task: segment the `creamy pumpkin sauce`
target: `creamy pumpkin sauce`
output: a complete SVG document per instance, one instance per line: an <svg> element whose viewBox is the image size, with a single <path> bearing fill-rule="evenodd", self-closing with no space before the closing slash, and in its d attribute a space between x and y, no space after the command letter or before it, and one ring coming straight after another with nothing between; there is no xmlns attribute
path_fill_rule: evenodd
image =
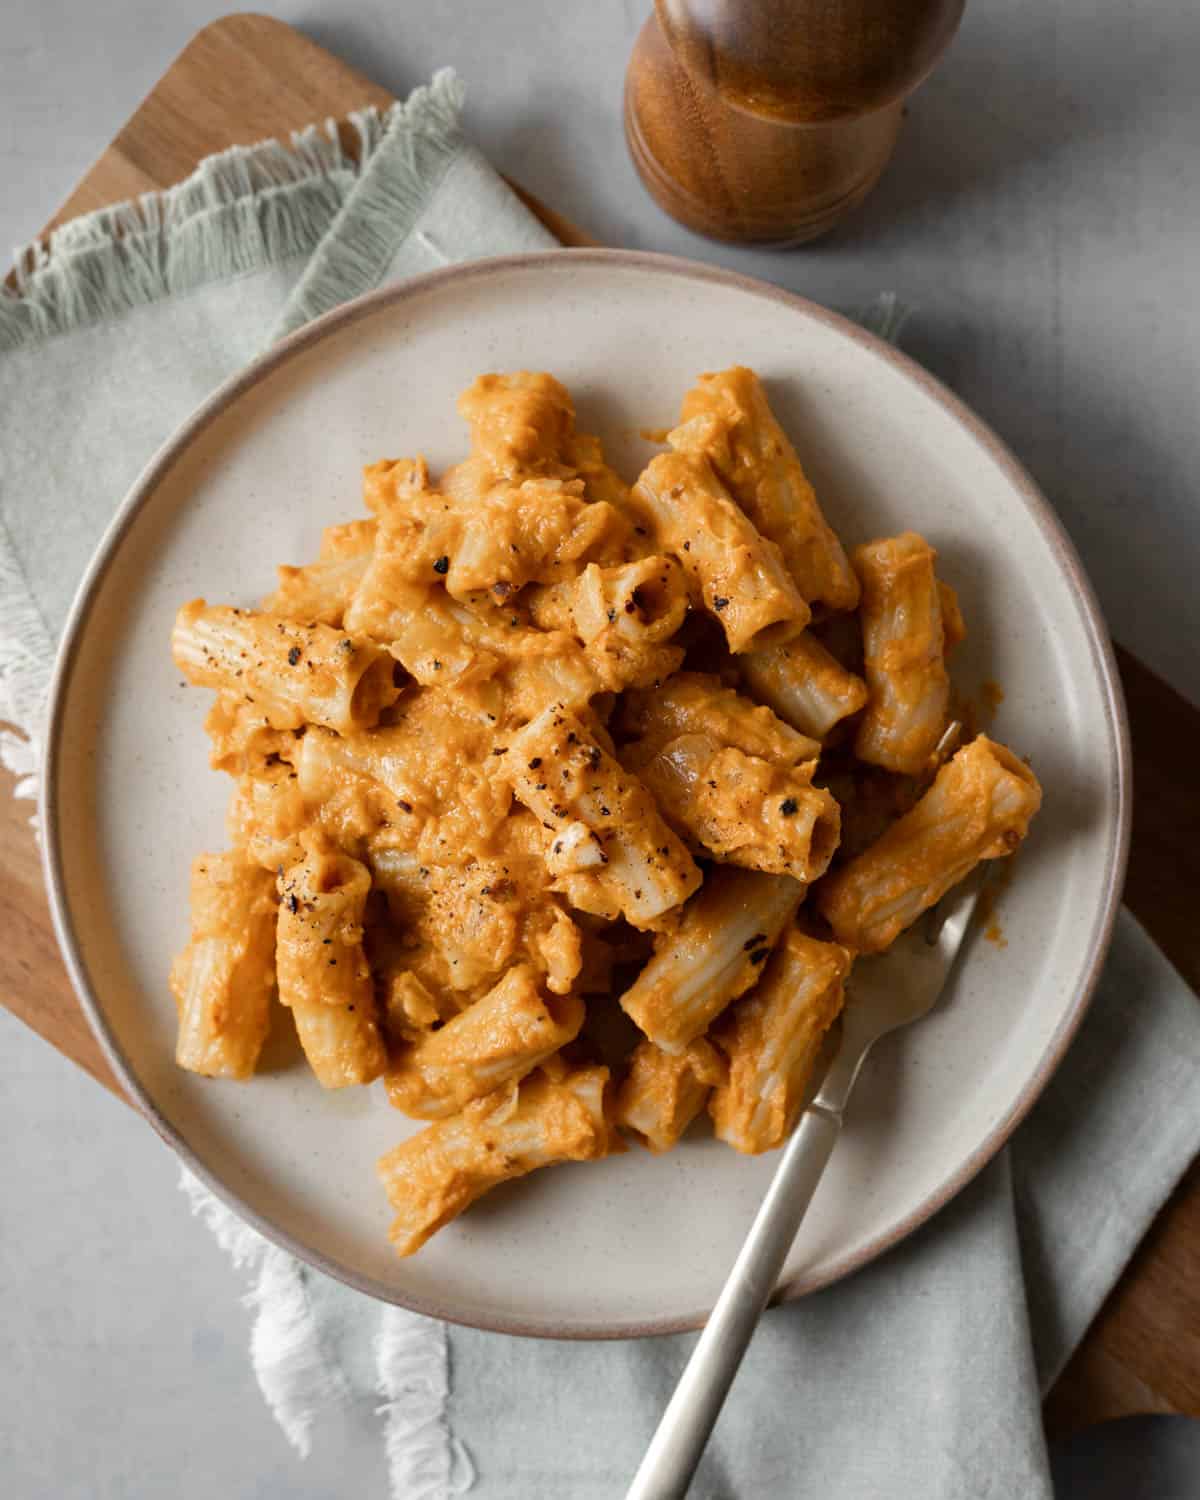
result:
<svg viewBox="0 0 1200 1500"><path fill-rule="evenodd" d="M420 457L374 461L363 473L365 516L328 529L315 561L285 568L258 611L190 603L179 614L172 646L181 671L218 692L208 720L213 766L234 777L227 854L201 857L193 871L193 936L171 977L181 1014L180 1065L213 1075L248 1076L267 1031L266 997L276 984L318 1081L329 1088L384 1079L392 1105L431 1124L380 1162L398 1253L409 1254L491 1185L545 1165L623 1150L620 1126L655 1150L670 1149L707 1105L721 1137L742 1152L770 1149L790 1130L822 1039L838 1013L854 951L878 951L972 864L1016 847L1041 796L1033 773L1000 745L974 740L930 781L929 752L946 726L946 652L966 630L952 588L933 573L933 548L912 533L845 553L751 370L702 376L661 453L632 486L608 464L598 438L577 431L570 393L547 373L484 374L459 399L470 450L440 475ZM644 1035L613 1076L592 1048L589 1009L611 1007L614 972L621 1005ZM866 679L859 675L859 589ZM839 618L853 643L839 658Z"/></svg>

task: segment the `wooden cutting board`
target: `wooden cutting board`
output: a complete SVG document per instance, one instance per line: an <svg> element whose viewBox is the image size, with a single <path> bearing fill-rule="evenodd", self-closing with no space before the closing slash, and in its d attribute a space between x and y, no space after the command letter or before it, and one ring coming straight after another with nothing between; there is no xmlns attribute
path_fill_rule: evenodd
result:
<svg viewBox="0 0 1200 1500"><path fill-rule="evenodd" d="M216 21L193 39L64 204L47 229L81 213L173 184L188 175L202 157L230 146L279 136L325 118L343 119L358 106L391 104L389 93L285 24L261 15L235 15ZM1160 1216L1087 1338L1045 1403L1050 1432L1064 1432L1109 1417L1144 1411L1178 1411L1200 1416L1200 1165L1196 1166ZM1194 987L1200 990L1200 800L1194 788L1194 746L1200 742L1200 713L1134 658L1117 648L1133 729L1135 777L1134 842L1125 900ZM13 801L0 779L0 1000L38 1033L116 1094L121 1094L82 1013L59 958L43 891L39 859L29 823L30 803ZM539 217L565 244L595 244L587 234L517 188Z"/></svg>

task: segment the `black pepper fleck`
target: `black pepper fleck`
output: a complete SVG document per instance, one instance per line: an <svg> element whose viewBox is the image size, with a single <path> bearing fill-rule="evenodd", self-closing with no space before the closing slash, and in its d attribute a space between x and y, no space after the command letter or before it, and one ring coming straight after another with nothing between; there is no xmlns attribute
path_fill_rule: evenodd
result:
<svg viewBox="0 0 1200 1500"><path fill-rule="evenodd" d="M718 596L714 598L713 605L714 609L718 612L723 611L728 605L730 601L726 596Z"/></svg>
<svg viewBox="0 0 1200 1500"><path fill-rule="evenodd" d="M301 650L298 646L294 646L289 650L287 658L289 665L295 666L301 660Z"/></svg>
<svg viewBox="0 0 1200 1500"><path fill-rule="evenodd" d="M789 817L794 816L798 811L798 802L793 798L788 797L781 802L779 810L782 816Z"/></svg>
<svg viewBox="0 0 1200 1500"><path fill-rule="evenodd" d="M449 572L449 560L448 556L444 555L436 560L433 564L433 570L438 574L443 576Z"/></svg>

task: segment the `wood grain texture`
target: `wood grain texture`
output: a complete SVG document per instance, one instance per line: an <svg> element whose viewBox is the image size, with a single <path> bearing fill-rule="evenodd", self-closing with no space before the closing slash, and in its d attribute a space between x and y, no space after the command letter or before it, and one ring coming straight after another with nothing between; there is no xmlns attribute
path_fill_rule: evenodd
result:
<svg viewBox="0 0 1200 1500"><path fill-rule="evenodd" d="M200 157L222 148L281 134L327 116L340 118L365 103L387 106L390 95L292 29L265 17L239 14L214 23L192 41L51 222L170 184L188 174ZM1050 1432L1066 1432L1100 1419L1140 1411L1180 1411L1200 1416L1200 1171L1198 1165L1181 1184L1045 1404ZM1125 900L1192 985L1200 989L1200 933L1195 894L1200 888L1200 798L1195 794L1192 748L1200 738L1200 713L1128 653L1117 651L1132 721L1135 774L1133 849ZM42 887L40 864L30 823L32 804L11 799L12 777L0 774L0 1002L63 1053L116 1093L119 1088L79 1008L58 954ZM522 197L565 243L595 244L585 233L522 191Z"/></svg>
<svg viewBox="0 0 1200 1500"><path fill-rule="evenodd" d="M964 0L802 0L783 8L772 0L660 0L635 43L625 79L625 131L631 154L645 186L668 214L700 233L727 242L800 244L830 230L871 191L891 156L901 124L904 99L934 65L958 26Z"/></svg>
<svg viewBox="0 0 1200 1500"><path fill-rule="evenodd" d="M201 158L230 147L278 137L371 104L386 109L394 96L284 23L255 13L223 17L195 35L46 227L50 230L67 219L141 193L165 188L187 176Z"/></svg>

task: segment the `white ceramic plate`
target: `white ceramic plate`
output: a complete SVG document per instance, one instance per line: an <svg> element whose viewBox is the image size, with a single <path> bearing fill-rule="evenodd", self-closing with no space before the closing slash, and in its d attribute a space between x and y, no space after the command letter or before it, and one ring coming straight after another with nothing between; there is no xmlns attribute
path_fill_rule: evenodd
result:
<svg viewBox="0 0 1200 1500"><path fill-rule="evenodd" d="M301 331L215 395L155 459L118 514L77 601L60 656L44 784L47 870L59 933L76 985L117 1071L154 1124L213 1189L274 1240L365 1292L484 1328L561 1336L633 1335L696 1324L710 1307L773 1169L772 1158L745 1159L700 1134L663 1159L642 1153L544 1172L497 1191L407 1262L394 1259L385 1237L390 1215L374 1174L375 1157L414 1128L386 1105L381 1088L324 1094L293 1050L272 1043L266 1072L251 1084L205 1081L173 1064L175 1015L165 982L172 954L186 941L188 864L197 851L221 846L228 780L209 771L201 724L210 694L181 686L167 646L174 610L192 596L249 605L273 585L273 564L314 557L322 526L359 513L359 466L378 457L424 451L435 470L460 454L464 438L453 400L481 370L550 369L574 392L582 427L600 432L616 465L632 476L649 451L638 429L668 426L696 373L742 361L760 370L833 523L848 543L913 526L931 539L961 596L971 634L953 668L968 689L994 677L1007 694L993 732L1033 759L1046 803L999 909L1008 947L974 940L942 1005L926 1023L878 1048L859 1085L847 1129L785 1270L787 1296L833 1281L897 1241L955 1193L998 1148L1042 1088L1080 1020L1106 946L1121 885L1127 838L1127 733L1106 633L1076 556L1034 486L992 434L920 369L840 318L762 284L668 258L589 250L475 263L365 298Z"/></svg>

